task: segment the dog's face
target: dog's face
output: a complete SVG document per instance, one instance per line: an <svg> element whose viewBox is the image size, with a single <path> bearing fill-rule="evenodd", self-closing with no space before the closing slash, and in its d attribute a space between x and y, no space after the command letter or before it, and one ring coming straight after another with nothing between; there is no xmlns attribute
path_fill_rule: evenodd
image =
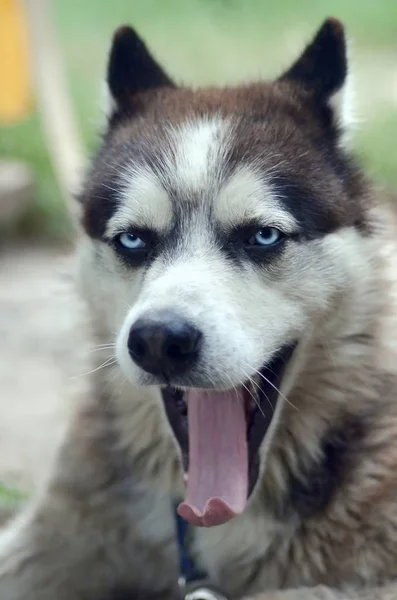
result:
<svg viewBox="0 0 397 600"><path fill-rule="evenodd" d="M179 443L189 477L187 499L179 511L192 523L210 525L222 523L242 510L258 476L259 454L269 426L277 418L276 401L286 368L300 342L342 292L349 277L344 247L358 243L365 225L361 177L341 149L338 98L342 94L347 72L343 31L339 22L328 20L294 66L277 81L224 90L193 90L175 87L131 29L123 28L116 34L110 58L108 80L113 106L107 133L84 191L84 226L92 240L98 277L102 279L101 302L107 309L110 332L118 329L117 358L124 373L136 385L160 386L169 420Z"/></svg>

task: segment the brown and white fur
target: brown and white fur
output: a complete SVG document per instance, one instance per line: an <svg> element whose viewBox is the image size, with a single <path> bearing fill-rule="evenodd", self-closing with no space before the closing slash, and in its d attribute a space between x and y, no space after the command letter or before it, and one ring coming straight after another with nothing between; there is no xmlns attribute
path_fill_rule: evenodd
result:
<svg viewBox="0 0 397 600"><path fill-rule="evenodd" d="M177 594L178 568L172 502L184 493L180 451L163 410L159 384L134 364L127 353L127 336L134 321L146 312L173 309L200 325L206 341L199 367L177 385L226 387L250 380L281 345L296 339L299 344L285 374L272 423L260 450L261 474L244 513L221 526L195 531L194 556L217 586L230 597L257 596L264 600L389 600L397 598L397 235L395 214L375 197L345 147L347 66L344 33L339 22L329 19L297 62L277 81L224 89L176 88L129 27L117 31L110 58L108 80L112 102L108 128L82 194L85 236L80 249L80 286L88 303L96 344L114 344L121 377L114 379L114 367L105 367L92 373L92 394L77 411L45 488L31 505L0 536L0 600L114 600L144 598L174 598ZM288 240L278 253L250 260L230 239L230 233L247 220L282 229ZM153 232L157 240L152 256L138 264L121 255L114 238L131 228ZM107 348L94 368L110 355Z"/></svg>

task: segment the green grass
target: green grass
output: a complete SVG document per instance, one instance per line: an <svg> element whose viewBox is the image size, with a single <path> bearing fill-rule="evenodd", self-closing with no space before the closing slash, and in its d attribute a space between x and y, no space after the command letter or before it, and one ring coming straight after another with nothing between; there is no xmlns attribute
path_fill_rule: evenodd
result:
<svg viewBox="0 0 397 600"><path fill-rule="evenodd" d="M371 81L387 58L392 66L397 42L397 3L392 0L377 2L370 0L331 0L326 3L315 0L280 0L276 2L268 0L130 0L112 0L106 3L95 0L53 0L54 17L66 61L67 76L80 130L89 154L95 148L98 128L101 121L100 96L108 47L113 30L120 24L128 22L134 25L175 78L188 84L222 84L273 75L288 64L326 16L336 16L344 21L353 40L353 60L359 64L361 72L366 73L368 61L368 80L365 90L368 94L394 76L393 67L383 75L382 83ZM15 127L0 129L0 157L12 157L24 159L33 166L37 179L36 205L24 221L31 230L61 237L68 233L67 219L44 143L38 118L34 116ZM390 100L374 107L355 139L356 146L373 176L389 186L397 186L397 147L394 141L397 134L396 108Z"/></svg>
<svg viewBox="0 0 397 600"><path fill-rule="evenodd" d="M18 506L26 500L27 496L19 491L15 489L5 485L0 482L0 507L12 508Z"/></svg>

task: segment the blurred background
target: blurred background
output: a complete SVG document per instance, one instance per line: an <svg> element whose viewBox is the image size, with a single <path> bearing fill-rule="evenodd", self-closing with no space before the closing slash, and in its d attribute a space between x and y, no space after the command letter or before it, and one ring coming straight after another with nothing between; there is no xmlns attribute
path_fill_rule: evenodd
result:
<svg viewBox="0 0 397 600"><path fill-rule="evenodd" d="M132 23L174 79L190 85L232 83L274 76L290 64L327 16L335 16L344 22L351 42L350 50L358 121L352 142L365 167L386 193L393 195L397 185L397 3L392 0L327 0L277 0L46 0L0 0L0 429L0 503L18 502L37 485L63 432L73 398L82 391L83 374L72 329L74 306L67 289L74 232L69 214L73 207L71 198L87 159L94 152L103 122L102 99L106 57L113 30L122 23Z"/></svg>

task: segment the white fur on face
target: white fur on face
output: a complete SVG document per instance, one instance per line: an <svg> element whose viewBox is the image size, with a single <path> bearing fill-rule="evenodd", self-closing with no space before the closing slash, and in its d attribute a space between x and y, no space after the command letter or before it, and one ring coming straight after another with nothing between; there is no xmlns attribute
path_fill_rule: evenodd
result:
<svg viewBox="0 0 397 600"><path fill-rule="evenodd" d="M181 192L199 192L206 188L211 189L219 175L223 165L223 154L227 146L227 136L230 131L230 126L220 119L204 119L197 121L191 121L171 131L170 134L173 138L173 145L175 149L175 155L168 166L173 171L171 175L176 189Z"/></svg>
<svg viewBox="0 0 397 600"><path fill-rule="evenodd" d="M286 233L294 231L297 225L296 220L282 206L275 196L273 190L254 169L245 166L240 168L221 189L214 205L214 218L218 221L227 229L236 225L245 223L249 221L256 220L266 226L277 227Z"/></svg>
<svg viewBox="0 0 397 600"><path fill-rule="evenodd" d="M150 169L136 167L124 168L120 173L121 180L120 201L119 207L108 223L106 230L106 236L111 239L118 233L125 231L132 225L138 228L147 228L162 231L170 224L172 217L172 206L167 194L155 175Z"/></svg>
<svg viewBox="0 0 397 600"><path fill-rule="evenodd" d="M164 149L162 171L175 193L176 198L170 197L163 184L149 166L124 171L120 207L109 222L107 233L111 235L134 226L150 226L161 232L171 229L172 221L180 217L183 221L174 250L160 254L146 271L143 279L141 269L129 270L121 266L113 251L106 247L101 249L102 259L110 278L103 286L109 315L107 320L113 331L119 330L117 342L117 356L124 373L136 384L156 384L155 379L145 373L130 360L127 347L128 334L135 321L149 313L171 310L192 323L202 331L204 340L201 358L186 380L173 382L178 385L227 388L245 381L264 365L280 347L300 338L314 315L326 310L330 298L346 284L346 257L337 252L329 252L330 243L342 234L332 234L323 239L304 243L290 242L280 260L260 267L245 259L241 265L232 261L215 241L212 226L217 223L221 229L227 229L253 219L266 225L279 227L288 234L296 228L296 221L273 194L267 182L248 164L222 180L223 161L232 132L228 122L203 120L170 130L170 146ZM352 230L351 235L354 244L359 242L360 235ZM189 207L184 213L183 204L186 198ZM178 211L174 210L174 202L178 202Z"/></svg>
<svg viewBox="0 0 397 600"><path fill-rule="evenodd" d="M188 122L184 125L174 128L169 127L167 139L168 145L164 148L160 159L163 176L182 200L189 194L189 199L195 197L202 198L201 192L216 189L216 182L221 176L220 170L223 164L222 154L225 149L225 141L230 129L228 125L219 119L203 119L196 122ZM123 168L119 174L121 186L119 207L109 221L105 235L110 238L131 226L153 229L162 232L170 226L172 217L172 202L157 174L148 166L131 164Z"/></svg>
<svg viewBox="0 0 397 600"><path fill-rule="evenodd" d="M132 364L127 351L128 333L135 320L150 312L171 309L182 315L203 331L205 340L204 358L199 366L200 375L196 374L197 384L227 387L245 378L263 365L264 355L267 360L278 347L278 343L267 346L255 326L258 315L253 311L247 315L245 306L262 295L260 278L254 268L245 273L245 277L252 278L252 286L246 298L240 293L241 305L233 297L241 282L221 251L217 248L208 231L207 212L213 207L213 219L226 229L256 218L264 225L279 226L287 232L297 226L294 219L271 194L270 188L256 172L243 167L222 185L222 171L232 131L229 123L218 120L203 119L196 122L190 122L169 131L170 148L164 151L162 159L162 174L178 195L179 211L183 213L183 202L186 197L191 205L198 198L195 211L180 241L181 251L178 257L170 262L167 257L160 257L146 274L144 288L125 321L118 342L118 356L123 368L136 383L142 381L142 372ZM172 202L155 173L143 167L138 170L124 171L123 179L124 183L120 207L109 223L106 234L110 235L134 225L140 226L157 223L157 229L166 230L172 217ZM280 320L282 331L288 321L288 314L283 314ZM281 338L281 331L271 337L276 340ZM264 313L263 318L271 321L271 314ZM132 303L132 298L125 298L125 302ZM217 372L211 365L218 364ZM278 304L277 293L273 303ZM289 315L295 310L290 306Z"/></svg>
<svg viewBox="0 0 397 600"><path fill-rule="evenodd" d="M284 345L300 338L314 315L327 310L329 300L338 290L347 284L346 272L340 268L339 259L347 260L341 256L330 256L328 250L330 243L320 240L302 245L293 242L286 251L280 265L272 269L249 267L245 269L237 267L224 256L222 249L214 247L210 238L189 231L191 246L186 244L184 250L171 265L161 260L149 270L139 296L126 318L117 341L117 354L123 370L137 384L151 382L130 359L127 350L127 341L130 328L137 319L151 313L172 310L184 317L202 331L204 338L203 354L195 372L190 373L189 381L174 382L180 385L227 388L245 381L271 359L272 355ZM200 239L201 248L196 244Z"/></svg>

